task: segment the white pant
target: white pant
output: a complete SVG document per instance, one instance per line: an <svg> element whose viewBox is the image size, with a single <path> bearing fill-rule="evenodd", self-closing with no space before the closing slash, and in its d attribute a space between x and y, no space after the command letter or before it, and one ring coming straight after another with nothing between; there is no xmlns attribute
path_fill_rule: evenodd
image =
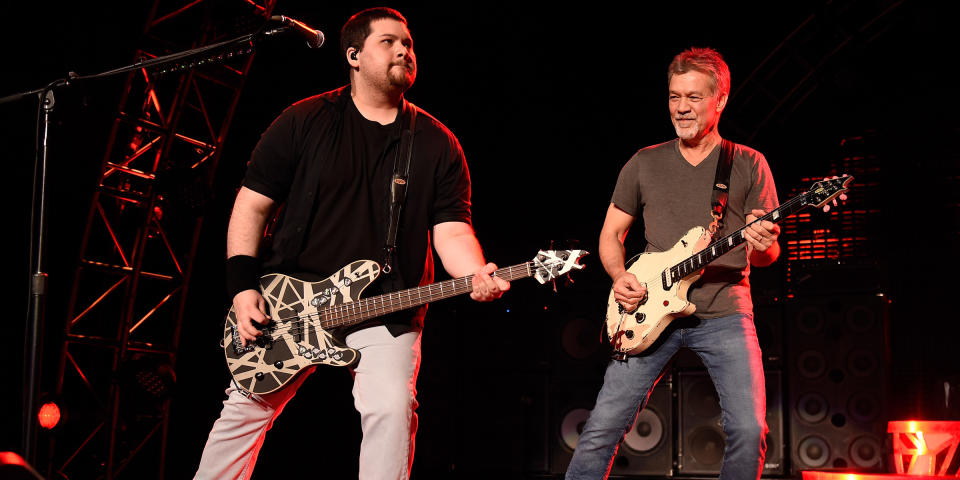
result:
<svg viewBox="0 0 960 480"><path fill-rule="evenodd" d="M360 479L408 479L412 464L417 421L416 380L420 359L420 331L414 331L395 337L382 325L351 332L345 339L347 345L361 352L360 362L352 372L354 379L353 393L355 407L360 414L363 437L360 450L359 475ZM288 386L269 394L248 396L231 381L220 417L213 426L204 449L196 480L249 479L266 433L286 404L314 369L299 374Z"/></svg>

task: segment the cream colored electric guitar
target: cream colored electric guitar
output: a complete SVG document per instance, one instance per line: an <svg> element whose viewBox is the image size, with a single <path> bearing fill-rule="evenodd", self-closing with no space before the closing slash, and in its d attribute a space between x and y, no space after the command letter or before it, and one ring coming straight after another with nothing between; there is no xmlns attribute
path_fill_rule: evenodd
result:
<svg viewBox="0 0 960 480"><path fill-rule="evenodd" d="M615 299L613 289L609 294L606 321L607 334L615 351L620 356L638 354L647 349L660 335L673 319L692 315L697 307L686 299L689 288L700 276L705 266L736 247L745 242L744 232L747 226L712 243L710 234L702 227L693 227L669 251L644 253L633 258L626 271L635 275L640 282L647 285L647 299L633 311L626 311ZM753 222L766 221L777 222L809 206L822 207L847 190L853 176L844 176L815 182L809 190L785 203Z"/></svg>

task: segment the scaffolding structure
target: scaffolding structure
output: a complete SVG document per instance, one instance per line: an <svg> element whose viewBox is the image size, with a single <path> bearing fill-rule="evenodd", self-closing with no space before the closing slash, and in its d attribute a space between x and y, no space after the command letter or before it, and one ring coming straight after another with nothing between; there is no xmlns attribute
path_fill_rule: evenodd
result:
<svg viewBox="0 0 960 480"><path fill-rule="evenodd" d="M71 289L63 344L56 373L56 394L69 413L59 433L49 441L46 462L50 478L164 478L169 415L169 396L175 382L176 356L191 273L207 198L222 147L253 59L253 45L249 42L181 59L180 63L131 72L126 79L118 110L111 129L99 179L80 244L80 257ZM259 29L270 15L276 1L155 0L135 57L142 61L217 43Z"/></svg>

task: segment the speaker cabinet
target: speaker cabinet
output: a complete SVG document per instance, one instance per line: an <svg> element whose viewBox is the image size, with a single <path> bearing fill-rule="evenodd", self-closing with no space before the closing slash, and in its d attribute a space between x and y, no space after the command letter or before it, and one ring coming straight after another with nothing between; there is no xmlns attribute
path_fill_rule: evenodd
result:
<svg viewBox="0 0 960 480"><path fill-rule="evenodd" d="M783 337L783 303L772 300L761 300L755 299L754 310L754 323L764 363L765 368L781 368L784 354Z"/></svg>
<svg viewBox="0 0 960 480"><path fill-rule="evenodd" d="M590 413L595 403L595 397L599 390L599 385L581 383L575 385L583 388L566 388L575 384L555 385L546 393L551 400L547 440L548 446L549 467L548 472L552 474L560 474L565 473L577 444L579 436Z"/></svg>
<svg viewBox="0 0 960 480"><path fill-rule="evenodd" d="M710 376L704 370L678 372L679 385L678 422L679 439L678 444L678 473L685 475L718 474L722 464L725 442L725 436L722 430L719 399ZM777 370L765 370L766 390L766 420L769 432L766 438L767 449L763 475L778 475L784 472L783 452L784 448L782 396L782 383L781 372Z"/></svg>
<svg viewBox="0 0 960 480"><path fill-rule="evenodd" d="M882 471L886 424L888 375L887 320L887 300L882 295L853 294L845 296L814 297L797 300L787 307L789 332L787 359L791 394L789 399L792 458L792 471L842 469L846 471Z"/></svg>
<svg viewBox="0 0 960 480"><path fill-rule="evenodd" d="M634 423L626 434L618 449L611 471L612 475L636 475L669 476L673 470L673 417L672 380L669 375L664 375L653 390L646 405L639 413Z"/></svg>
<svg viewBox="0 0 960 480"><path fill-rule="evenodd" d="M619 446L610 473L614 475L646 475L667 476L672 473L673 460L672 417L672 383L666 375L654 389L644 409L640 412ZM577 397L567 397L554 412L552 421L549 446L550 467L548 471L552 474L561 474L566 472L580 435L594 405L597 389Z"/></svg>
<svg viewBox="0 0 960 480"><path fill-rule="evenodd" d="M551 347L551 368L545 395L548 414L546 436L548 473L555 474L565 473L583 426L593 407L602 384L606 365L609 360L609 347L601 343L602 317L579 312L575 307L562 304L558 314L551 318L555 330Z"/></svg>

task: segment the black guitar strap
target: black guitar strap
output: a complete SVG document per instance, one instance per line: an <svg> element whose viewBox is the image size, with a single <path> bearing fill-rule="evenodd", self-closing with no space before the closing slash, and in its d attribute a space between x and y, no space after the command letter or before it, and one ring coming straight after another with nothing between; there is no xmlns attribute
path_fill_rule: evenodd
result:
<svg viewBox="0 0 960 480"><path fill-rule="evenodd" d="M721 149L716 172L711 203L711 214L713 221L708 229L713 237L715 238L724 225L723 219L728 198L733 156L733 143L723 138L721 145Z"/></svg>
<svg viewBox="0 0 960 480"><path fill-rule="evenodd" d="M409 113L409 132L404 132L401 126L400 144L397 149L394 172L390 186L391 195L390 216L385 243L382 272L388 274L393 270L391 263L396 253L396 241L401 211L405 198L413 149L414 135L417 109L413 103L403 101ZM401 155L405 156L405 160L401 162Z"/></svg>

